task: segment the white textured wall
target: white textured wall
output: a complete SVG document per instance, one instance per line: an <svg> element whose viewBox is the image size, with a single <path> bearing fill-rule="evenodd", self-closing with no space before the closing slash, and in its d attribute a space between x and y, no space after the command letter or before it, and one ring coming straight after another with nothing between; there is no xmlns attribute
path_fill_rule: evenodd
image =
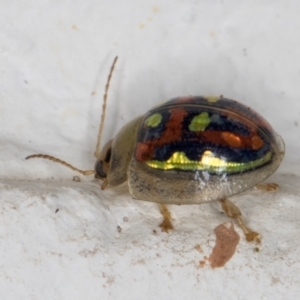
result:
<svg viewBox="0 0 300 300"><path fill-rule="evenodd" d="M107 1L101 0L79 1L58 0L44 1L30 0L26 1L1 1L0 6L0 160L1 164L0 173L0 292L3 299L296 299L300 292L300 235L300 157L300 36L300 1L182 1L178 0L152 1ZM265 116L286 141L286 157L280 169L270 180L278 183L282 189L275 193L250 191L233 199L243 211L247 223L262 234L262 244L258 247L246 242L239 228L234 227L241 237L233 256L222 268L212 268L209 258L216 243L215 228L229 220L212 205L172 207L175 230L168 234L162 233L158 227L161 217L155 204L132 200L125 186L102 192L92 179L85 178L79 183L72 182L73 172L58 165L42 160L24 161L25 156L34 153L46 153L54 155L85 169L93 168L94 162L93 154L101 111L103 90L111 63L115 55L119 56L110 91L104 139L108 140L131 118L145 112L155 105L175 96L216 94L242 101Z"/></svg>

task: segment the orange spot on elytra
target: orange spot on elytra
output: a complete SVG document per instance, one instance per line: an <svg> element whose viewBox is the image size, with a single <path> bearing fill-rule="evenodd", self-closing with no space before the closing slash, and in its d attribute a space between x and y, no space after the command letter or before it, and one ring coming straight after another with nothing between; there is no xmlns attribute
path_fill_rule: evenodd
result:
<svg viewBox="0 0 300 300"><path fill-rule="evenodd" d="M258 136L254 136L251 138L252 144L252 148L253 150L257 150L261 148L263 145L263 140Z"/></svg>
<svg viewBox="0 0 300 300"><path fill-rule="evenodd" d="M249 135L244 136L229 132L211 131L205 131L200 133L199 132L199 137L203 137L201 138L206 142L210 142L215 144L216 145L221 145L228 146L236 148L241 148L239 149L246 148L256 150L260 149L263 145L263 141L258 135L254 135L256 133L253 133L253 135Z"/></svg>
<svg viewBox="0 0 300 300"><path fill-rule="evenodd" d="M187 111L181 108L175 108L170 110L170 116L169 120L165 123L165 129L159 138L149 141L142 142L137 144L135 155L137 160L141 162L147 161L151 159L155 156L155 149L160 146L167 145L173 142L182 140L182 124L184 117L188 114Z"/></svg>
<svg viewBox="0 0 300 300"><path fill-rule="evenodd" d="M232 133L228 132L222 132L222 138L226 141L229 146L230 144L230 146L238 148L241 147L241 141L240 137Z"/></svg>
<svg viewBox="0 0 300 300"><path fill-rule="evenodd" d="M137 144L136 153L136 159L139 161L147 161L151 159L152 158L153 150L150 144L148 143L139 143Z"/></svg>

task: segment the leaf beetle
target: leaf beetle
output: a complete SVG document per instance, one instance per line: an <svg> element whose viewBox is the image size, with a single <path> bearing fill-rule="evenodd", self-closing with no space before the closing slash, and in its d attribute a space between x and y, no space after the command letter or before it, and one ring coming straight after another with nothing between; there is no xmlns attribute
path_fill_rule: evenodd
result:
<svg viewBox="0 0 300 300"><path fill-rule="evenodd" d="M38 157L48 159L62 164L84 175L93 175L103 181L100 189L104 190L108 186L117 186L127 181L129 190L133 198L158 203L164 219L160 226L166 231L173 228L171 221L171 214L165 205L172 204L199 204L214 201L220 201L223 209L229 217L234 218L243 230L248 241L255 240L259 242L259 234L251 230L244 224L240 210L227 198L242 192L260 183L272 174L279 166L284 156L284 144L283 140L263 117L248 107L236 101L224 97L206 96L191 96L175 98L155 107L142 116L137 117L128 123L101 149L100 142L104 124L106 104L110 82L117 59L116 57L111 67L104 93L102 113L95 155L97 159L94 170L83 171L74 167L66 162L49 155L39 154L29 155L26 159Z"/></svg>

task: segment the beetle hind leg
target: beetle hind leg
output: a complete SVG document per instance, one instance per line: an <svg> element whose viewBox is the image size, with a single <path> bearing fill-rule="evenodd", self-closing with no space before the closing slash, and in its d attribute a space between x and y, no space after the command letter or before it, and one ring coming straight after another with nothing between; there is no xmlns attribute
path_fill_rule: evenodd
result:
<svg viewBox="0 0 300 300"><path fill-rule="evenodd" d="M171 214L166 205L158 203L159 208L161 213L163 217L163 219L162 223L158 226L161 227L163 232L167 232L167 234L169 230L173 230L174 229L173 225L171 221Z"/></svg>
<svg viewBox="0 0 300 300"><path fill-rule="evenodd" d="M274 192L278 190L279 189L279 185L275 183L260 183L262 184L257 184L254 188L254 189L259 190L260 190L267 192Z"/></svg>
<svg viewBox="0 0 300 300"><path fill-rule="evenodd" d="M237 223L242 229L248 242L254 241L258 243L260 243L259 234L246 226L243 220L241 211L240 210L234 203L227 199L225 199L220 201L222 206L222 208L227 215L229 217L235 219Z"/></svg>

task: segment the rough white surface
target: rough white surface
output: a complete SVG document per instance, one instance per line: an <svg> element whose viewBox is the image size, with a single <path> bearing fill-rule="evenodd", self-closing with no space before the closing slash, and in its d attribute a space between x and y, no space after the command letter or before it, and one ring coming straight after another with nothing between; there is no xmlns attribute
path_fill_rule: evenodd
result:
<svg viewBox="0 0 300 300"><path fill-rule="evenodd" d="M299 134L300 115L299 20L300 6L299 1L191 1L168 0L162 1L38 1L1 1L0 6L0 77L0 151L0 214L1 256L0 287L1 299L296 299L300 292L300 238L299 234L300 218L300 147ZM244 213L247 223L262 234L262 244L258 249L245 241L240 230L236 228L241 237L236 253L223 267L213 269L205 258L210 255L215 244L214 228L229 220L211 205L172 207L175 230L168 234L161 232L158 227L161 217L155 204L132 200L124 186L102 192L93 180L85 179L78 183L72 182L73 171L43 160L24 161L24 157L33 153L48 153L66 160L82 168L91 169L94 163L93 154L101 110L103 90L111 63L116 54L119 58L110 91L105 130L104 141L108 140L131 118L145 112L155 105L174 96L220 94L242 101L265 116L286 141L286 157L280 169L270 180L280 184L280 190L275 193L252 191L232 198Z"/></svg>

